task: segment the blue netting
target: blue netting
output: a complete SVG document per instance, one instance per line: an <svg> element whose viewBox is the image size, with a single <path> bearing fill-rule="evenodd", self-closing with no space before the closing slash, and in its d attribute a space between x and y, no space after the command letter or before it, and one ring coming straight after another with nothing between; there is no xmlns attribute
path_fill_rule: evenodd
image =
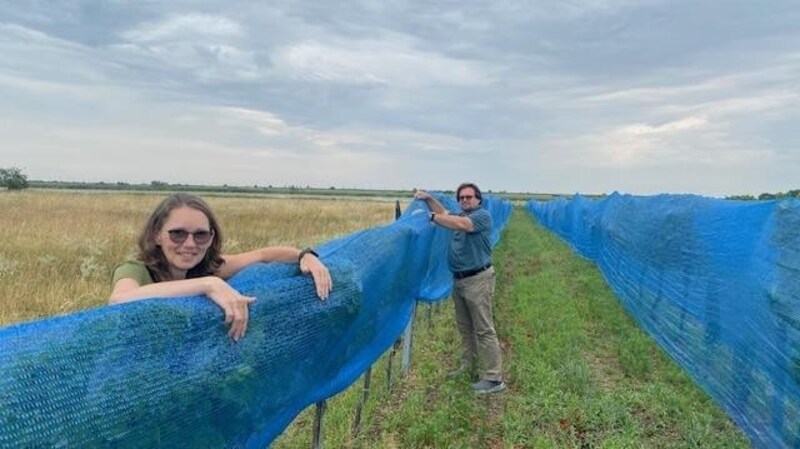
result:
<svg viewBox="0 0 800 449"><path fill-rule="evenodd" d="M758 448L800 447L800 200L758 202L728 201L685 195L667 195L640 197L614 194L605 199L594 201L577 195L572 201L530 202L527 207L539 221L564 239L579 253L596 262L608 282L628 311L650 334L728 413Z"/></svg>
<svg viewBox="0 0 800 449"><path fill-rule="evenodd" d="M334 277L334 291L326 302L317 301L310 277L299 275L296 267L285 264L256 264L231 279L230 284L245 295L256 296L246 338L235 344L227 337L221 310L203 297L146 300L113 307L105 307L0 329L0 448L262 448L269 444L305 406L336 394L351 384L399 337L411 317L415 298L441 299L452 279L438 275L445 256L445 230L434 229L416 201L396 223L356 233L327 243L317 248ZM498 199L485 199L498 229L506 224L511 205ZM427 284L432 279L441 285Z"/></svg>

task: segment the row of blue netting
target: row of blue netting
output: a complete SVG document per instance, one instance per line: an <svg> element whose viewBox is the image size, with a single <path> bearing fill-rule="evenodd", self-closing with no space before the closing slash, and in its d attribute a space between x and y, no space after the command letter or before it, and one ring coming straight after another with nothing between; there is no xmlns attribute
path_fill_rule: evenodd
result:
<svg viewBox="0 0 800 449"><path fill-rule="evenodd" d="M416 299L435 301L446 298L453 284L445 263L448 232L429 223L424 203L415 200L397 221L325 243L317 250L332 272L335 287L328 301L318 301L310 277L299 275L295 264L257 264L244 270L229 281L232 286L244 294L258 298L251 308L247 337L235 344L227 336L220 309L200 296L168 300L145 300L118 306L100 308L0 329L0 448L264 448L308 405L334 395L349 386L396 341L410 320ZM495 223L494 243L510 215L511 204L489 195L483 200ZM457 212L458 206L451 198L435 194L446 207Z"/></svg>
<svg viewBox="0 0 800 449"><path fill-rule="evenodd" d="M615 193L602 200L593 200L580 196L546 202L528 202L528 210L546 227L558 234L580 254L595 262L626 309L641 325L727 412L758 448L800 447L800 200L747 202L713 199L688 195L662 195L650 197L637 197Z"/></svg>

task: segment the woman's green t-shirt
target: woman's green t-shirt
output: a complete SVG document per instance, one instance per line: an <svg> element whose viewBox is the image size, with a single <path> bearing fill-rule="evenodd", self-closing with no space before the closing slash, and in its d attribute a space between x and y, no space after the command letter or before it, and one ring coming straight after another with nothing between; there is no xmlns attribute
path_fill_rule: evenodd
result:
<svg viewBox="0 0 800 449"><path fill-rule="evenodd" d="M155 283L144 263L140 261L126 261L115 268L112 278L111 285L112 287L121 279L129 278L134 280L141 286Z"/></svg>

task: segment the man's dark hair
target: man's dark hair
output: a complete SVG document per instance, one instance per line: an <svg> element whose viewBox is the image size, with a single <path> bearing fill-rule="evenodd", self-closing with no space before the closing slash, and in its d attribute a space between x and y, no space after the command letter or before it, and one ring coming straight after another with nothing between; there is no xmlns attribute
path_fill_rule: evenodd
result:
<svg viewBox="0 0 800 449"><path fill-rule="evenodd" d="M465 188L471 188L474 190L476 198L482 203L482 195L480 190L476 184L470 182L466 182L459 185L456 191L456 200L459 201L460 192Z"/></svg>

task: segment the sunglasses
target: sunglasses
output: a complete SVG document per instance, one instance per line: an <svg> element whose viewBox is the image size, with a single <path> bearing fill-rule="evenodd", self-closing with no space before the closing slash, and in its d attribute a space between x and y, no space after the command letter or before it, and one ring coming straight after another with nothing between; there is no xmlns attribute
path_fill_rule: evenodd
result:
<svg viewBox="0 0 800 449"><path fill-rule="evenodd" d="M214 236L213 230L200 230L192 232L182 229L173 229L167 231L170 239L173 243L178 244L184 243L190 235L193 237L194 241L197 245L203 245L209 242Z"/></svg>
<svg viewBox="0 0 800 449"><path fill-rule="evenodd" d="M476 197L475 196L469 195L462 195L464 196L459 196L458 199L459 201L470 200L471 200Z"/></svg>

